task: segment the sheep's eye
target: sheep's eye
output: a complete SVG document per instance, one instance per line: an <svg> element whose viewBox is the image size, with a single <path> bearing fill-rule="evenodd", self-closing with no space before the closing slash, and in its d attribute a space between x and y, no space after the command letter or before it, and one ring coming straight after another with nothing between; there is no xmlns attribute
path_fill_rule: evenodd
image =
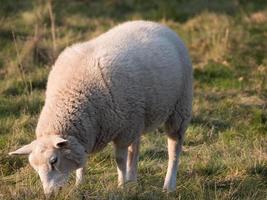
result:
<svg viewBox="0 0 267 200"><path fill-rule="evenodd" d="M53 166L57 161L57 157L54 156L50 158L49 163Z"/></svg>

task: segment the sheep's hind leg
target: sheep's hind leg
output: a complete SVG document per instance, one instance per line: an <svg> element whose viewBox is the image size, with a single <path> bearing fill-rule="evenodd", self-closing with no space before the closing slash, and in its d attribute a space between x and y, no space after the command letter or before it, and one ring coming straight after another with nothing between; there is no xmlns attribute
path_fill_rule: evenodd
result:
<svg viewBox="0 0 267 200"><path fill-rule="evenodd" d="M167 133L168 137L168 167L167 172L164 183L163 189L169 192L175 191L176 187L176 179L178 168L179 157L182 150L183 140L184 142L184 136L187 126L189 120L183 120L181 119L180 123L180 127L178 131L170 131Z"/></svg>
<svg viewBox="0 0 267 200"><path fill-rule="evenodd" d="M117 145L114 142L115 152L115 159L117 164L118 180L118 187L123 187L126 180L126 174L127 152L127 146L125 147L121 147Z"/></svg>
<svg viewBox="0 0 267 200"><path fill-rule="evenodd" d="M132 182L136 182L137 180L137 168L139 156L139 152L140 138L137 138L128 148L127 168L126 177L126 181Z"/></svg>

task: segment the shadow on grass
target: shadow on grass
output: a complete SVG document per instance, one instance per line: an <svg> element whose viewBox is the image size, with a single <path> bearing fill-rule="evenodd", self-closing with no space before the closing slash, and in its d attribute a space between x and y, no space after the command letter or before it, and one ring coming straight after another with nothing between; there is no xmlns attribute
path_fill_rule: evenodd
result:
<svg viewBox="0 0 267 200"><path fill-rule="evenodd" d="M249 174L261 177L263 181L267 184L267 164L257 164L257 165L248 169L247 170L247 171Z"/></svg>
<svg viewBox="0 0 267 200"><path fill-rule="evenodd" d="M33 9L33 5L34 1L26 1L14 0L10 0L8 1L1 1L0 14L1 17L5 17L10 16L17 15L22 12L26 10L28 10Z"/></svg>
<svg viewBox="0 0 267 200"><path fill-rule="evenodd" d="M109 18L116 19L120 21L125 20L130 18L130 16L138 15L145 19L159 20L164 19L171 19L177 21L183 22L199 14L204 11L209 11L217 13L232 15L238 15L238 13L244 10L248 12L255 12L266 8L267 4L266 0L257 0L252 2L243 0L234 1L230 0L222 1L213 1L203 0L197 1L191 0L187 1L181 0L170 0L166 1L162 0L155 1L151 0L144 1L136 0L125 1L121 0L108 1L104 0L95 1L87 0L70 0L67 5L66 2L62 0L54 1L54 8L57 22L60 24L60 20L64 18L63 16L68 16L74 14L83 16L81 17L99 18ZM17 15L24 11L31 10L38 4L46 5L46 1L30 1L10 0L1 3L0 14L4 17Z"/></svg>
<svg viewBox="0 0 267 200"><path fill-rule="evenodd" d="M166 150L159 150L152 148L154 149L148 149L144 151L144 152L140 154L140 160L146 160L148 158L152 160L167 160L168 156L167 147L166 145Z"/></svg>
<svg viewBox="0 0 267 200"><path fill-rule="evenodd" d="M230 123L227 122L219 119L208 118L203 116L200 114L201 115L196 115L192 118L191 123L191 124L196 125L205 125L208 129L212 129L213 133L217 134L220 131L224 131L231 127Z"/></svg>
<svg viewBox="0 0 267 200"><path fill-rule="evenodd" d="M71 14L80 15L81 17L98 18L108 18L115 19L119 21L124 21L130 19L134 16L139 16L144 19L157 20L166 19L170 19L175 21L184 22L193 17L199 14L204 11L209 11L217 13L232 15L237 15L241 10L246 9L247 11L254 12L262 9L267 6L266 1L260 0L252 3L247 1L235 1L227 0L222 2L220 1L211 1L205 0L195 1L191 0L187 1L179 0L180 1L172 0L165 1L163 0L155 1L151 0L145 1L136 0L124 1L119 0L113 1L108 1L102 0L93 2L89 0L80 1L74 0L71 1L66 5L64 1L55 1L55 6L56 14L62 18L61 16L67 16ZM61 8L64 4L64 9Z"/></svg>
<svg viewBox="0 0 267 200"><path fill-rule="evenodd" d="M225 120L219 119L215 119L210 117L206 117L201 114L197 115L195 115L192 119L191 124L194 128L195 127L200 129L196 129L195 134L201 134L202 135L201 139L197 139L197 135L196 135L194 139L194 135L189 137L190 138L185 139L185 145L190 146L197 146L205 143L209 144L216 143L218 138L219 138L219 134L225 131L231 127L231 123Z"/></svg>

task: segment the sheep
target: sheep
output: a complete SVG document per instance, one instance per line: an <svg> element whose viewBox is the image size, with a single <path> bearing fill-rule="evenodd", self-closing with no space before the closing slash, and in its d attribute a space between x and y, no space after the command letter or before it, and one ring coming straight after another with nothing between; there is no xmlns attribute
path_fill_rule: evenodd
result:
<svg viewBox="0 0 267 200"><path fill-rule="evenodd" d="M76 171L76 184L79 185L82 181L86 160L88 156L103 149L111 140L114 145L118 176L118 186L122 187L127 181L137 181L137 166L139 151L140 138L143 133L154 130L162 124L165 125L168 142L168 166L163 189L170 192L175 190L179 156L181 152L185 133L191 117L193 92L192 84L193 80L192 65L186 47L176 33L164 25L148 21L133 21L121 24L92 40L82 43L75 44L67 48L61 53L53 66L48 78L45 103L41 112L36 129L36 139L32 142L9 154L12 155L29 154L29 164L39 173L45 194L49 195L63 185L72 171Z"/></svg>

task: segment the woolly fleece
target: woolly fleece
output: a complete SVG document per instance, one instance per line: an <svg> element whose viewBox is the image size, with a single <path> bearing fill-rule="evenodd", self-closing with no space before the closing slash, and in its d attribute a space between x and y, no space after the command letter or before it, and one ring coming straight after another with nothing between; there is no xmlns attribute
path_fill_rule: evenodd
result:
<svg viewBox="0 0 267 200"><path fill-rule="evenodd" d="M192 67L186 48L175 32L163 25L146 21L134 21L121 24L96 38L87 42L76 44L65 49L59 56L49 75L47 86L45 104L40 115L36 131L37 138L46 135L74 136L88 153L100 150L106 146L111 140L122 146L127 146L143 133L154 129L165 123L168 131L179 129L182 120L190 119L192 106Z"/></svg>

